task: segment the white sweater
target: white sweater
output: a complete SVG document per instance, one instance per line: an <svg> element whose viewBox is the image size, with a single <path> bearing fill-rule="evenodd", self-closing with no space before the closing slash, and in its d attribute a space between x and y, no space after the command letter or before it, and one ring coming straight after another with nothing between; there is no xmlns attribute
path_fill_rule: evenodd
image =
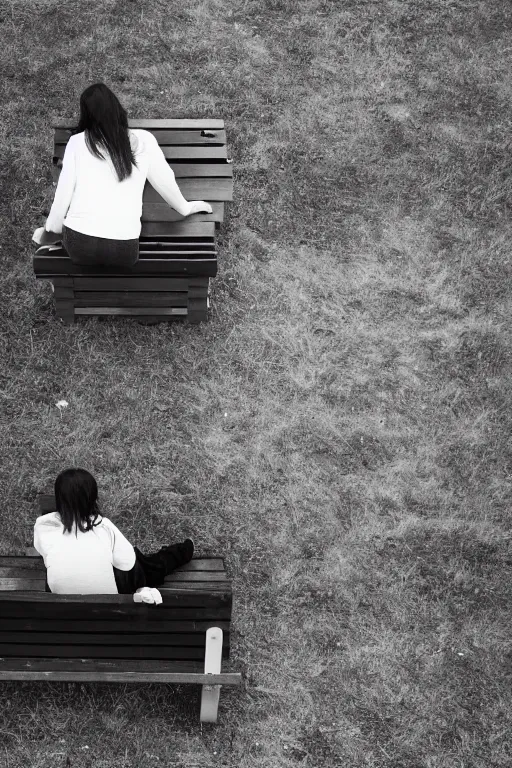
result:
<svg viewBox="0 0 512 768"><path fill-rule="evenodd" d="M168 164L156 138L148 131L140 129L129 129L130 140L137 164L128 178L120 182L109 155L103 148L97 147L105 159L100 160L89 151L86 145L84 132L71 136L66 146L62 168L50 213L45 225L47 231L61 233L63 225L83 234L110 239L126 240L139 238L141 230L142 198L146 179L171 207L186 217L191 211L191 204L183 197L175 180L174 173Z"/></svg>
<svg viewBox="0 0 512 768"><path fill-rule="evenodd" d="M112 566L124 571L131 570L135 564L136 558L134 548L114 524L107 518L100 516L93 529L85 533L78 530L75 538L75 529L66 533L58 511L37 517L34 527L34 547L42 555L47 571L47 582L53 594L118 594Z"/></svg>

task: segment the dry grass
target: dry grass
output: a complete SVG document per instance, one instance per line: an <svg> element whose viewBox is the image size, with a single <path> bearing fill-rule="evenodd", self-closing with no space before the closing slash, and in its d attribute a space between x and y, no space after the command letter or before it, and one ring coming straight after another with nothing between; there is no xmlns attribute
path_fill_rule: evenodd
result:
<svg viewBox="0 0 512 768"><path fill-rule="evenodd" d="M219 725L201 729L197 722L198 691L183 687L3 683L1 768L80 766L95 768L198 767L486 768L510 765L511 598L510 581L511 369L510 82L512 10L503 2L331 2L327 0L192 0L191 4L115 1L0 0L2 91L2 301L0 393L2 404L2 552L17 553L31 540L35 496L67 465L85 465L99 480L104 511L143 550L191 532L202 551L224 554L235 584L232 666L244 672L244 688L222 692ZM75 113L80 91L99 78L111 85L133 116L219 116L225 118L236 171L235 203L221 237L220 271L213 288L211 320L202 327L143 326L124 320L84 320L65 328L55 320L49 288L32 277L30 235L52 198L49 163L52 117ZM70 405L61 415L54 404L64 397Z"/></svg>

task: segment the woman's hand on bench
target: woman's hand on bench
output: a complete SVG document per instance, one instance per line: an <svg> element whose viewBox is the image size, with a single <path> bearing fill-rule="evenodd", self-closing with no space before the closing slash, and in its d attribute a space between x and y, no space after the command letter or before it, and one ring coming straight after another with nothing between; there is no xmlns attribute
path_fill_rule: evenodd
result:
<svg viewBox="0 0 512 768"><path fill-rule="evenodd" d="M192 214L204 212L210 214L213 212L212 208L210 204L204 201L190 201L190 211L188 215L192 215Z"/></svg>

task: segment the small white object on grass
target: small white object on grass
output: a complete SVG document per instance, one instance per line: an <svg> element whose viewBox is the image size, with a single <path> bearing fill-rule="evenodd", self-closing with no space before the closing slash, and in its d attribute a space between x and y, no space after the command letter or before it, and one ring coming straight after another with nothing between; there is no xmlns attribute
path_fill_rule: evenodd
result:
<svg viewBox="0 0 512 768"><path fill-rule="evenodd" d="M60 411L63 409L68 407L68 402L64 400L61 400L56 403L56 406L59 410Z"/></svg>

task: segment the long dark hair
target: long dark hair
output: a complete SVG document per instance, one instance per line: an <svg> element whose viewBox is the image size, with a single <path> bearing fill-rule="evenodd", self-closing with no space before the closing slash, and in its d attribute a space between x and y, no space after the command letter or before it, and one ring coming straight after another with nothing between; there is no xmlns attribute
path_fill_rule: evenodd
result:
<svg viewBox="0 0 512 768"><path fill-rule="evenodd" d="M84 90L80 97L80 117L78 125L73 134L84 132L86 144L90 152L100 159L104 159L98 148L98 145L107 150L117 173L119 181L123 181L131 175L133 165L137 166L129 138L127 113L113 92L104 83L95 83Z"/></svg>
<svg viewBox="0 0 512 768"><path fill-rule="evenodd" d="M96 480L87 470L76 468L69 468L60 473L56 479L54 487L57 511L59 512L65 531L71 532L74 525L77 533L78 529L82 532L92 530L95 525L99 525L101 521L95 522L101 514L98 505L98 492Z"/></svg>

